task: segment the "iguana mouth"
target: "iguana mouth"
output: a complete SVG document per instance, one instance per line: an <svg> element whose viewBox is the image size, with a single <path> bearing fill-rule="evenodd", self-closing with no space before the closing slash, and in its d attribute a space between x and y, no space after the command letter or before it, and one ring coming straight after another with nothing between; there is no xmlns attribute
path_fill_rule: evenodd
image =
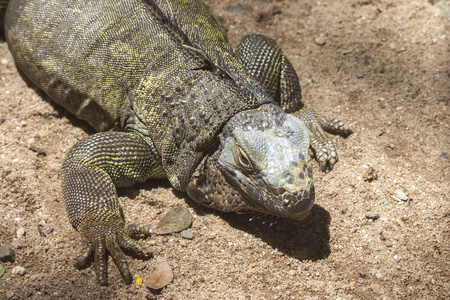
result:
<svg viewBox="0 0 450 300"><path fill-rule="evenodd" d="M275 187L271 185L261 176L257 176L256 180L249 179L239 180L240 176L237 176L225 168L221 167L222 174L229 184L236 189L236 193L242 195L242 201L249 205L248 210L258 211L262 213L290 219L301 220L308 216L315 200L315 188L311 180L305 189L301 189L290 191L282 187Z"/></svg>

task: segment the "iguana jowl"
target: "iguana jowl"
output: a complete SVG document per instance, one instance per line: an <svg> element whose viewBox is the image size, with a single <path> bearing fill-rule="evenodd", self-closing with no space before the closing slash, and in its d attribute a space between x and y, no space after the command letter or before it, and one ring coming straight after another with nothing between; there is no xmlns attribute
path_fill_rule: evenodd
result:
<svg viewBox="0 0 450 300"><path fill-rule="evenodd" d="M85 248L76 266L83 267L93 254L99 283L107 285L106 250L110 253L128 284L133 280L122 248L130 249L143 256L150 256L150 250L134 241L129 236L149 233L147 226L138 224L125 225L115 187L127 186L153 178L168 178L174 188L186 192L195 201L218 210L240 212L253 211L299 220L307 216L314 202L312 171L308 150L311 146L323 169L331 169L338 159L333 143L325 136L325 131L346 135L351 133L350 129L337 119L327 120L302 104L299 82L293 67L273 40L260 35L251 35L244 38L233 53L224 29L206 5L196 0L53 1L39 0L14 0L9 3L5 18L5 36L18 68L57 103L101 132L80 141L69 150L62 169L62 193L71 224L81 233Z"/></svg>

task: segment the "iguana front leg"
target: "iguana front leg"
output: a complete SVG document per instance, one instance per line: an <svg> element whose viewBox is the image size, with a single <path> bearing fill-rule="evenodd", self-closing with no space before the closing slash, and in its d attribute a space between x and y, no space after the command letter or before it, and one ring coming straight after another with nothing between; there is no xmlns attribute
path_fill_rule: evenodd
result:
<svg viewBox="0 0 450 300"><path fill-rule="evenodd" d="M319 162L321 171L332 170L339 159L333 141L329 138L325 132L336 134L346 137L353 132L348 126L338 119L327 119L312 109L305 106L305 107L293 113L293 115L297 117L303 121L310 132L310 139L311 147L317 160Z"/></svg>
<svg viewBox="0 0 450 300"><path fill-rule="evenodd" d="M69 152L64 162L62 170L62 191L67 212L71 223L81 234L84 245L81 256L76 265L78 269L86 266L93 254L97 277L100 285L107 285L107 251L109 252L128 285L132 282L132 276L129 270L126 258L121 248L129 250L143 257L151 257L151 250L129 238L138 235L146 236L150 234L148 226L140 224L131 224L126 226L115 187L129 186L138 181L142 182L148 179L163 176L161 160L157 152L140 137L134 133L116 132L103 132L88 137L78 142Z"/></svg>
<svg viewBox="0 0 450 300"><path fill-rule="evenodd" d="M291 113L303 121L309 130L311 138L311 147L320 165L321 171L332 170L338 160L338 156L334 144L328 137L325 132L336 134L346 137L352 133L351 129L338 119L327 119L312 109L304 105L301 100L302 96L298 77L292 65L283 53L281 49L274 40L262 35L253 34L244 37L238 45L235 52L238 59L244 66L250 75L258 80L269 92L285 111Z"/></svg>

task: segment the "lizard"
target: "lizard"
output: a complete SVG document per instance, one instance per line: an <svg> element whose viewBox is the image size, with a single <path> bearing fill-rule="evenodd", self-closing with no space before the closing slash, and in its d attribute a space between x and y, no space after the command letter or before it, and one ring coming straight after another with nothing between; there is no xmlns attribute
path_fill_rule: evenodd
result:
<svg viewBox="0 0 450 300"><path fill-rule="evenodd" d="M138 236L150 236L151 228L145 224L127 223L118 201L117 188L152 179L167 178L174 189L184 192L193 200L207 207L227 212L255 212L300 221L308 216L315 199L310 148L323 171L332 169L339 159L334 144L325 132L348 136L353 131L339 119L327 119L303 103L298 75L274 39L256 34L245 36L233 51L224 28L208 6L200 0L165 0L81 1L11 0L6 7L4 0L0 6L5 36L17 68L55 102L78 118L86 121L98 132L79 141L68 151L61 168L61 184L62 196L71 225L81 234L82 250L75 267L85 268L93 257L96 276L100 285L107 285L107 253L111 256L127 284L133 280L123 249L144 257L151 257L151 249L132 238Z"/></svg>

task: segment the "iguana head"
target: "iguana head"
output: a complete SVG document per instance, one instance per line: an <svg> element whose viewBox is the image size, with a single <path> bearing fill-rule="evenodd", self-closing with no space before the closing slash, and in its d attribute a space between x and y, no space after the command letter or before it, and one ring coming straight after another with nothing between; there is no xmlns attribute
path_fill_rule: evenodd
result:
<svg viewBox="0 0 450 300"><path fill-rule="evenodd" d="M268 104L255 109L241 112L236 115L226 124L220 137L222 146L202 163L194 173L187 190L190 197L201 203L219 210L242 212L255 211L286 218L301 220L307 216L314 202L315 193L312 178L312 169L308 153L309 143L309 136L307 128L301 120L289 114L284 113L279 106Z"/></svg>

